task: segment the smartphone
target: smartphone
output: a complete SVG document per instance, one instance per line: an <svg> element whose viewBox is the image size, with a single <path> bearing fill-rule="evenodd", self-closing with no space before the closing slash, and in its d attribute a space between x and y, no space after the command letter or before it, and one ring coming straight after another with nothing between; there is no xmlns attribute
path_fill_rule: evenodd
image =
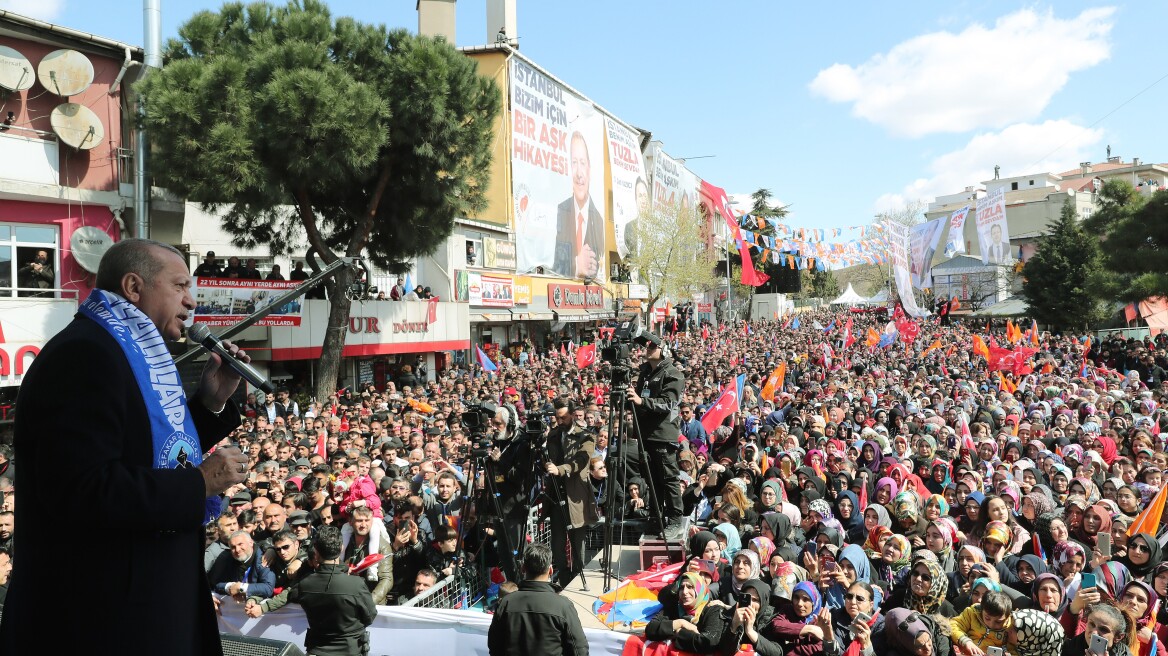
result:
<svg viewBox="0 0 1168 656"><path fill-rule="evenodd" d="M823 570L826 572L835 572L837 569L837 565L836 561L832 560L826 560L823 565Z"/></svg>
<svg viewBox="0 0 1168 656"><path fill-rule="evenodd" d="M792 466L789 460L783 459L780 464L781 471L784 478L788 478L791 476Z"/></svg>
<svg viewBox="0 0 1168 656"><path fill-rule="evenodd" d="M1105 638L1095 634L1090 635L1089 648L1089 652L1101 656L1107 653L1108 648L1108 644Z"/></svg>
<svg viewBox="0 0 1168 656"><path fill-rule="evenodd" d="M1112 555L1111 550L1112 542L1110 533L1104 533L1102 532L1097 535L1097 547L1105 559L1110 559Z"/></svg>
<svg viewBox="0 0 1168 656"><path fill-rule="evenodd" d="M1084 589L1095 588L1097 584L1095 574L1091 573L1081 573L1081 582L1080 589Z"/></svg>
<svg viewBox="0 0 1168 656"><path fill-rule="evenodd" d="M266 481L260 481L255 484L256 490L266 490L270 489L270 482Z"/></svg>
<svg viewBox="0 0 1168 656"><path fill-rule="evenodd" d="M853 622L854 624L863 623L867 623L871 621L871 617L868 613L861 612L856 615Z"/></svg>
<svg viewBox="0 0 1168 656"><path fill-rule="evenodd" d="M987 650L987 656L1004 656L1004 649L1000 647L989 646Z"/></svg>
<svg viewBox="0 0 1168 656"><path fill-rule="evenodd" d="M752 596L747 592L743 592L741 593L737 593L735 596L738 607L749 607L753 600Z"/></svg>

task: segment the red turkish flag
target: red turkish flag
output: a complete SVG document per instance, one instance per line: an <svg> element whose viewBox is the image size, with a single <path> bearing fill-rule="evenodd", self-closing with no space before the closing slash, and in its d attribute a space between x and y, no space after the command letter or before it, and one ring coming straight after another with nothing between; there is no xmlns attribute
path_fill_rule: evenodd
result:
<svg viewBox="0 0 1168 656"><path fill-rule="evenodd" d="M711 433L722 424L723 420L739 409L739 402L736 385L731 383L717 400L714 405L710 407L702 417L701 422L707 433Z"/></svg>
<svg viewBox="0 0 1168 656"><path fill-rule="evenodd" d="M577 349L575 355L578 368L583 369L592 365L596 359L596 344L588 344Z"/></svg>
<svg viewBox="0 0 1168 656"><path fill-rule="evenodd" d="M437 320L437 313L439 298L436 296L428 299L428 315L427 324L434 324Z"/></svg>

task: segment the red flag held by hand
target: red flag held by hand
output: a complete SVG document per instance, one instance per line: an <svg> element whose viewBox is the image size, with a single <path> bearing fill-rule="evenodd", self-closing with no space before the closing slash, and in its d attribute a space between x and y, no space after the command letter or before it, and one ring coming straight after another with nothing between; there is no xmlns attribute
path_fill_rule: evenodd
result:
<svg viewBox="0 0 1168 656"><path fill-rule="evenodd" d="M349 566L349 574L355 574L361 572L378 563L385 557L383 554L375 553L367 556L360 562Z"/></svg>
<svg viewBox="0 0 1168 656"><path fill-rule="evenodd" d="M588 344L577 349L575 354L577 366L581 369L591 366L596 360L596 344Z"/></svg>

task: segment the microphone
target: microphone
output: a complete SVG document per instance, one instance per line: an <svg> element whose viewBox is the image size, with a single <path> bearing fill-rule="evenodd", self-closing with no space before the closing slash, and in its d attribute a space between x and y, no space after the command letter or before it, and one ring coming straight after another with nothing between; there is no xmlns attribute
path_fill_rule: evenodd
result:
<svg viewBox="0 0 1168 656"><path fill-rule="evenodd" d="M187 331L187 338L204 348L219 355L225 364L237 373L251 385L267 393L272 393L275 389L270 382L254 368L248 364L237 359L223 346L221 340L211 333L210 329L203 323L194 323Z"/></svg>

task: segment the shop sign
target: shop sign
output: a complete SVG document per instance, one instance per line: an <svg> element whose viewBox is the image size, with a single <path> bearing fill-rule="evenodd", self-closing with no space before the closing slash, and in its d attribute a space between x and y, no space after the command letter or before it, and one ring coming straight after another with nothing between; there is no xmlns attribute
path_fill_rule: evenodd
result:
<svg viewBox="0 0 1168 656"><path fill-rule="evenodd" d="M709 313L713 312L713 303L697 303L696 306L698 312Z"/></svg>
<svg viewBox="0 0 1168 656"><path fill-rule="evenodd" d="M637 299L644 300L649 298L649 289L647 285L641 284L628 284L628 297L632 299Z"/></svg>
<svg viewBox="0 0 1168 656"><path fill-rule="evenodd" d="M512 307L514 303L513 282L511 276L503 276L472 273L468 274L468 295L470 304L488 307Z"/></svg>
<svg viewBox="0 0 1168 656"><path fill-rule="evenodd" d="M549 284L547 290L547 298L548 306L553 309L604 309L603 287L592 285L562 284Z"/></svg>
<svg viewBox="0 0 1168 656"><path fill-rule="evenodd" d="M380 321L378 317L372 317L350 316L348 324L349 332L354 334L367 333L380 333Z"/></svg>
<svg viewBox="0 0 1168 656"><path fill-rule="evenodd" d="M514 280L514 301L516 305L526 305L531 303L532 299L532 282L530 277L526 276L517 276Z"/></svg>
<svg viewBox="0 0 1168 656"><path fill-rule="evenodd" d="M484 266L491 268L509 269L514 270L516 266L516 250L515 243L511 241L491 238L484 238L483 242L484 248Z"/></svg>
<svg viewBox="0 0 1168 656"><path fill-rule="evenodd" d="M394 334L409 333L428 333L430 323L426 322L416 322L404 321L402 322L392 322L392 331Z"/></svg>

